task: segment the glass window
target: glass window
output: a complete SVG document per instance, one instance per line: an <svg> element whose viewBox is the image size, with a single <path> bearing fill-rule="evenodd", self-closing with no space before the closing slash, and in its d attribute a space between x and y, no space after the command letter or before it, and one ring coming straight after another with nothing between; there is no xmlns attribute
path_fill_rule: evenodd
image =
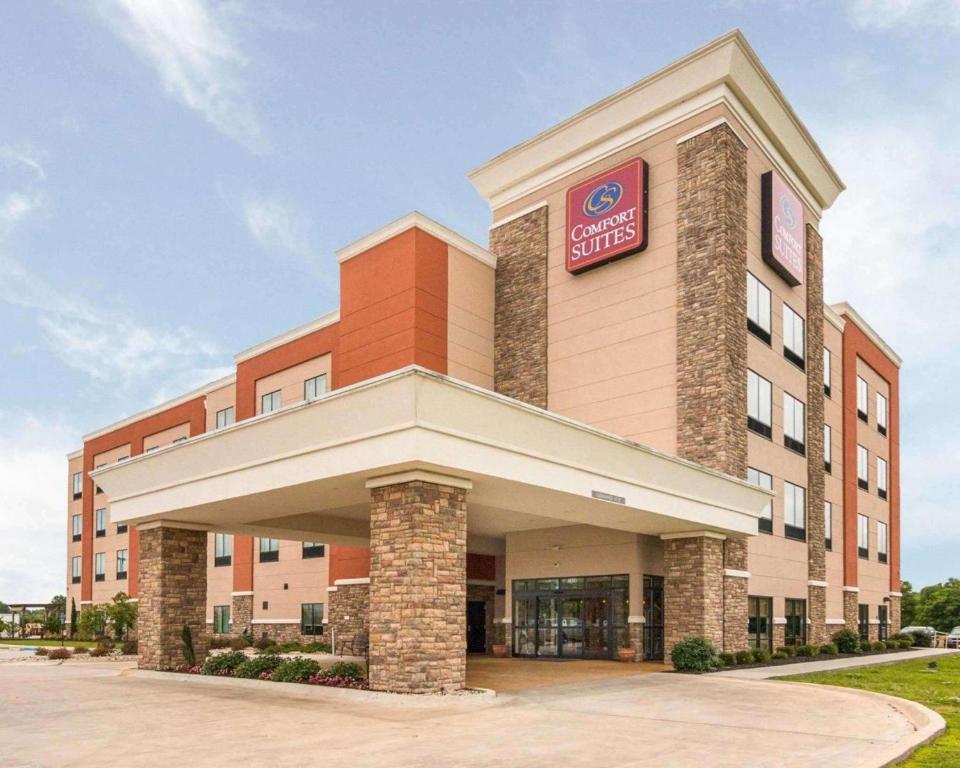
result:
<svg viewBox="0 0 960 768"><path fill-rule="evenodd" d="M869 636L869 605L865 604L860 604L858 607L858 622L859 636L862 641L868 640Z"/></svg>
<svg viewBox="0 0 960 768"><path fill-rule="evenodd" d="M748 330L768 344L771 338L771 291L752 274L747 272L747 306Z"/></svg>
<svg viewBox="0 0 960 768"><path fill-rule="evenodd" d="M831 361L831 355L829 350L825 346L823 349L823 382L825 395L829 397L831 394L831 382L832 378Z"/></svg>
<svg viewBox="0 0 960 768"><path fill-rule="evenodd" d="M105 553L95 553L95 567L94 572L96 581L103 581L105 578Z"/></svg>
<svg viewBox="0 0 960 768"><path fill-rule="evenodd" d="M888 531L886 523L878 521L877 524L877 544L878 558L880 562L885 563L887 562L888 550Z"/></svg>
<svg viewBox="0 0 960 768"><path fill-rule="evenodd" d="M798 646L806 644L806 600L787 598L785 602L785 615L786 619L785 634L785 644L789 646Z"/></svg>
<svg viewBox="0 0 960 768"><path fill-rule="evenodd" d="M82 496L82 472L73 473L72 480L72 492L74 500Z"/></svg>
<svg viewBox="0 0 960 768"><path fill-rule="evenodd" d="M95 511L95 531L97 537L105 537L107 520L107 510L104 508L100 508Z"/></svg>
<svg viewBox="0 0 960 768"><path fill-rule="evenodd" d="M876 395L876 411L877 427L879 432L885 436L887 433L887 414L888 410L886 397L878 392Z"/></svg>
<svg viewBox="0 0 960 768"><path fill-rule="evenodd" d="M784 481L784 509L785 537L805 540L805 488Z"/></svg>
<svg viewBox="0 0 960 768"><path fill-rule="evenodd" d="M71 558L71 569L72 583L79 583L81 579L81 556L75 556Z"/></svg>
<svg viewBox="0 0 960 768"><path fill-rule="evenodd" d="M824 465L825 471L829 473L832 472L832 428L828 425L824 424L823 450L824 454Z"/></svg>
<svg viewBox="0 0 960 768"><path fill-rule="evenodd" d="M116 552L116 563L117 579L126 578L127 574L127 567L128 549L118 549Z"/></svg>
<svg viewBox="0 0 960 768"><path fill-rule="evenodd" d="M304 383L304 399L310 401L318 398L327 392L327 377L325 373L306 380Z"/></svg>
<svg viewBox="0 0 960 768"><path fill-rule="evenodd" d="M222 429L235 423L235 410L233 406L217 411L216 416L216 429Z"/></svg>
<svg viewBox="0 0 960 768"><path fill-rule="evenodd" d="M233 537L231 534L215 533L215 567L220 566L229 566L232 562Z"/></svg>
<svg viewBox="0 0 960 768"><path fill-rule="evenodd" d="M866 515L858 514L858 556L865 559L869 557L869 519Z"/></svg>
<svg viewBox="0 0 960 768"><path fill-rule="evenodd" d="M226 634L230 632L230 605L214 606L213 613L213 632L216 634Z"/></svg>
<svg viewBox="0 0 960 768"><path fill-rule="evenodd" d="M805 450L805 404L785 392L783 396L784 418L784 445L792 450L803 454Z"/></svg>
<svg viewBox="0 0 960 768"><path fill-rule="evenodd" d="M281 390L278 390L262 395L261 400L261 414L267 414L279 410L281 407Z"/></svg>
<svg viewBox="0 0 960 768"><path fill-rule="evenodd" d="M81 540L82 534L82 515L78 514L72 515L72 535L73 541L77 541Z"/></svg>
<svg viewBox="0 0 960 768"><path fill-rule="evenodd" d="M301 605L301 634L306 635L319 635L323 634L323 603L309 603Z"/></svg>
<svg viewBox="0 0 960 768"><path fill-rule="evenodd" d="M886 641L889 636L889 619L888 608L885 604L878 606L878 619L879 623L878 632L878 639L881 641Z"/></svg>
<svg viewBox="0 0 960 768"><path fill-rule="evenodd" d="M825 549L829 551L832 550L832 503L828 501L824 501L824 525Z"/></svg>
<svg viewBox="0 0 960 768"><path fill-rule="evenodd" d="M260 538L259 543L260 562L272 562L279 560L279 540L271 538Z"/></svg>
<svg viewBox="0 0 960 768"><path fill-rule="evenodd" d="M325 552L325 547L323 543L317 542L303 542L302 549L302 558L304 559L324 557Z"/></svg>
<svg viewBox="0 0 960 768"><path fill-rule="evenodd" d="M804 367L804 321L802 317L791 309L787 304L783 304L783 325L784 353L785 357L802 368Z"/></svg>
<svg viewBox="0 0 960 768"><path fill-rule="evenodd" d="M877 483L878 493L880 497L886 499L887 497L887 464L886 460L880 457L877 457Z"/></svg>
<svg viewBox="0 0 960 768"><path fill-rule="evenodd" d="M762 488L772 491L772 476L768 474L753 468L748 468L747 475L747 481ZM758 524L758 529L763 532L768 533L772 533L772 500L767 503L761 514Z"/></svg>
<svg viewBox="0 0 960 768"><path fill-rule="evenodd" d="M748 601L748 637L750 648L772 651L772 635L771 628L772 606L772 597L759 597L749 596Z"/></svg>
<svg viewBox="0 0 960 768"><path fill-rule="evenodd" d="M869 454L865 446L857 445L857 463L858 483L859 487L865 490L869 490Z"/></svg>
<svg viewBox="0 0 960 768"><path fill-rule="evenodd" d="M751 370L748 370L748 428L769 438L772 433L772 392L771 383Z"/></svg>
<svg viewBox="0 0 960 768"><path fill-rule="evenodd" d="M868 386L865 380L858 376L857 379L857 405L858 417L864 421L868 421Z"/></svg>
<svg viewBox="0 0 960 768"><path fill-rule="evenodd" d="M188 436L182 436L172 440L173 444L176 444L181 443L188 440Z"/></svg>

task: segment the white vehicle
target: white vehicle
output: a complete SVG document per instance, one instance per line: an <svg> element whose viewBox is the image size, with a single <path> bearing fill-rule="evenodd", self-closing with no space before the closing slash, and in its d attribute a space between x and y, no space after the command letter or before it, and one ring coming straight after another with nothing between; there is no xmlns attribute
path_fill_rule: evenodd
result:
<svg viewBox="0 0 960 768"><path fill-rule="evenodd" d="M946 637L945 648L960 649L960 626L955 626Z"/></svg>

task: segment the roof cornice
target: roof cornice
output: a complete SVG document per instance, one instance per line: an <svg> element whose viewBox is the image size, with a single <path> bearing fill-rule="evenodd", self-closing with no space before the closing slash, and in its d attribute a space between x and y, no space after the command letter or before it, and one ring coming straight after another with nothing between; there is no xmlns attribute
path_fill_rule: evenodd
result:
<svg viewBox="0 0 960 768"><path fill-rule="evenodd" d="M637 141L718 104L726 104L752 129L762 147L775 159L817 214L829 207L845 186L739 30L733 30L668 66L495 157L467 175L494 209L519 199L564 176L612 154Z"/></svg>
<svg viewBox="0 0 960 768"><path fill-rule="evenodd" d="M334 310L300 326L296 327L234 355L234 362L238 364L302 337L332 325L339 321L340 317L339 310Z"/></svg>
<svg viewBox="0 0 960 768"><path fill-rule="evenodd" d="M832 305L833 311L855 324L886 357L899 369L902 364L902 359L862 317L849 303L843 302Z"/></svg>

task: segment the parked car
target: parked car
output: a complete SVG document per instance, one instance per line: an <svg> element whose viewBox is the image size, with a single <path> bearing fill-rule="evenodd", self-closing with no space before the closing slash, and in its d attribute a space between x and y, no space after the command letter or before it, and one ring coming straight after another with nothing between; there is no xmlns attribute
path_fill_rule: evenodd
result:
<svg viewBox="0 0 960 768"><path fill-rule="evenodd" d="M946 637L945 647L949 649L960 649L960 626L955 626Z"/></svg>
<svg viewBox="0 0 960 768"><path fill-rule="evenodd" d="M936 628L929 626L909 626L901 629L901 632L907 634L922 633L930 635L932 637L936 637Z"/></svg>

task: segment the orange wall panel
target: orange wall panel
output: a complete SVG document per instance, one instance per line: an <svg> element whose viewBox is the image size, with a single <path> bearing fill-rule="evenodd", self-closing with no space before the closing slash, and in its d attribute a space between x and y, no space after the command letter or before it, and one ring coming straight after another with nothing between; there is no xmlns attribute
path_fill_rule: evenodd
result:
<svg viewBox="0 0 960 768"><path fill-rule="evenodd" d="M328 549L329 555L329 582L332 587L337 579L360 578L370 577L370 556L368 547L337 545L330 545Z"/></svg>

